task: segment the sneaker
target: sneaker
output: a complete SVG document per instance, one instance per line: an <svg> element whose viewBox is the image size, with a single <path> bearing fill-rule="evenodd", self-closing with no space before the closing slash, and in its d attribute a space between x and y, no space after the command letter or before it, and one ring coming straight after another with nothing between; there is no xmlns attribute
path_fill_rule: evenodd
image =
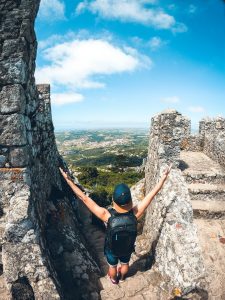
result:
<svg viewBox="0 0 225 300"><path fill-rule="evenodd" d="M109 274L107 274L108 277L113 284L118 284L118 282L119 284L118 279L114 280L115 279L111 278Z"/></svg>
<svg viewBox="0 0 225 300"><path fill-rule="evenodd" d="M117 278L119 282L124 282L125 280L125 278L122 278L121 271L121 267L118 267L117 272Z"/></svg>
<svg viewBox="0 0 225 300"><path fill-rule="evenodd" d="M120 277L119 282L124 282L125 280L125 278Z"/></svg>

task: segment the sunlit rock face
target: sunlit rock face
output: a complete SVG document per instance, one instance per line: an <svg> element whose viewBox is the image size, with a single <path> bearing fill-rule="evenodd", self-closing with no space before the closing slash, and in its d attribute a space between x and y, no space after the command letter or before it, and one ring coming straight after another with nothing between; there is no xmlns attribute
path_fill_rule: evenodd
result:
<svg viewBox="0 0 225 300"><path fill-rule="evenodd" d="M22 295L26 299L92 299L92 296L96 298L98 268L87 250L85 240L80 231L80 226L74 204L77 200L72 197L70 192L66 187L59 173L58 167L61 161L56 146L51 114L49 85L40 85L36 87L34 77L37 42L34 31L34 22L38 9L40 0L1 0L0 7L0 230L1 268L3 272L0 276L1 296L7 299L11 297L15 299Z"/></svg>
<svg viewBox="0 0 225 300"><path fill-rule="evenodd" d="M204 119L200 122L199 134L201 135L204 140L203 152L207 155L212 159L220 164L224 167L225 167L225 118L219 117L212 119L208 118Z"/></svg>
<svg viewBox="0 0 225 300"><path fill-rule="evenodd" d="M155 198L148 209L146 214L143 232L145 251L151 251L154 256L155 261L154 266L162 275L169 279L171 286L178 287L183 291L187 291L201 285L201 280L204 275L204 268L197 237L195 225L193 223L193 213L187 186L181 172L177 167L179 164L181 142L190 134L190 121L174 110L167 110L152 118L148 157L145 174L145 187L147 192L151 190L158 181L166 166L172 162L174 166L162 190Z"/></svg>

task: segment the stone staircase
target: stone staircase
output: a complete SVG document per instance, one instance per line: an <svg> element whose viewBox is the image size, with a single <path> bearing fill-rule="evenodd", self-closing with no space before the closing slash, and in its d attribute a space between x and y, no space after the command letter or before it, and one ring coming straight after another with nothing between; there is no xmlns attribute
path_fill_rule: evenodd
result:
<svg viewBox="0 0 225 300"><path fill-rule="evenodd" d="M220 165L201 152L181 151L181 168L185 177L187 182L193 208L194 217L199 218L213 219L217 218L218 219L225 218L225 172Z"/></svg>
<svg viewBox="0 0 225 300"><path fill-rule="evenodd" d="M193 210L194 219L201 248L207 275L207 280L209 287L209 300L225 300L225 171L220 165L201 152L182 151L180 158L181 160L180 167L187 182Z"/></svg>

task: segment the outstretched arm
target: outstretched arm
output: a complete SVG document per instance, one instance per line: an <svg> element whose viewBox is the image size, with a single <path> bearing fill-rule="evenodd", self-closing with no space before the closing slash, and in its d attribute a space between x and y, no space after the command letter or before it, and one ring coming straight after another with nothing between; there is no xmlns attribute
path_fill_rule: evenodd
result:
<svg viewBox="0 0 225 300"><path fill-rule="evenodd" d="M135 216L137 217L137 219L141 217L144 213L147 208L148 207L155 196L161 189L168 176L169 173L172 167L172 163L164 172L160 180L156 185L146 196L138 205L133 208Z"/></svg>
<svg viewBox="0 0 225 300"><path fill-rule="evenodd" d="M110 216L110 214L105 208L101 207L95 203L92 199L83 193L74 183L67 173L65 172L60 168L59 168L62 175L68 184L79 199L86 205L88 209L100 219L105 222L106 221L107 221Z"/></svg>

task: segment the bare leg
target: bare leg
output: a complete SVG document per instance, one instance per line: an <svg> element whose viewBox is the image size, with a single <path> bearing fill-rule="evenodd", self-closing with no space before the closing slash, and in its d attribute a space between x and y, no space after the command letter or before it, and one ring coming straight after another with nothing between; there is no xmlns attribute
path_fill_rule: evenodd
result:
<svg viewBox="0 0 225 300"><path fill-rule="evenodd" d="M109 269L108 274L112 279L116 281L117 279L117 266L114 267L110 266L109 265Z"/></svg>
<svg viewBox="0 0 225 300"><path fill-rule="evenodd" d="M124 280L126 275L128 272L129 268L129 264L121 264L121 280Z"/></svg>

